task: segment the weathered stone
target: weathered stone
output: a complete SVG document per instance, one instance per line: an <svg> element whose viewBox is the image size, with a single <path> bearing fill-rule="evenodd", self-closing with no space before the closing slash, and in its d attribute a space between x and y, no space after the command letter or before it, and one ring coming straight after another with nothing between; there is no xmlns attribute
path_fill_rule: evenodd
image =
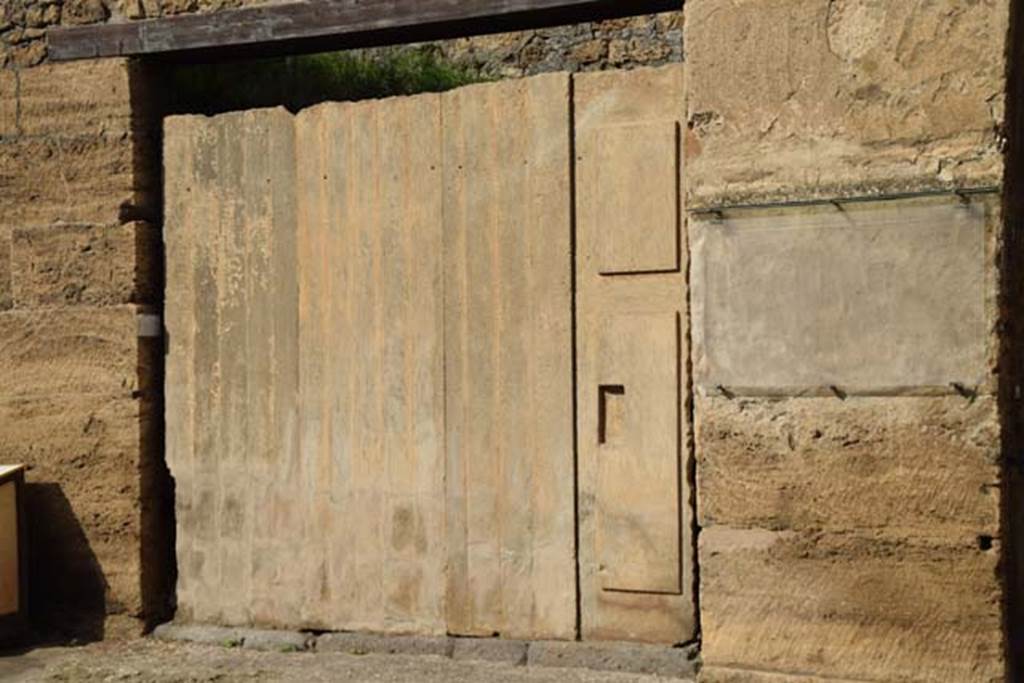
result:
<svg viewBox="0 0 1024 683"><path fill-rule="evenodd" d="M131 78L129 62L125 59L101 59L42 65L38 68L21 71L18 97L22 134L67 137L84 135L107 136L122 136L132 131Z"/></svg>
<svg viewBox="0 0 1024 683"><path fill-rule="evenodd" d="M343 652L353 654L386 654L452 656L452 639L445 637L408 635L404 636L398 635L394 636L349 632L335 632L322 634L317 638L315 647L318 651L331 652Z"/></svg>
<svg viewBox="0 0 1024 683"><path fill-rule="evenodd" d="M747 528L858 531L891 531L928 538L967 539L999 533L999 416L994 396L972 400L956 397L925 397L824 399L804 398L782 400L699 397L696 404L699 513L701 527L719 524Z"/></svg>
<svg viewBox="0 0 1024 683"><path fill-rule="evenodd" d="M11 61L15 67L26 69L41 64L46 58L48 52L46 43L42 40L35 40L33 41L15 45L11 49Z"/></svg>
<svg viewBox="0 0 1024 683"><path fill-rule="evenodd" d="M64 0L62 16L62 23L76 25L102 22L109 17L109 11L101 0Z"/></svg>
<svg viewBox="0 0 1024 683"><path fill-rule="evenodd" d="M140 379L137 309L133 305L101 308L84 307L0 312L0 400L50 395L63 396L99 395L103 396L130 395L145 388Z"/></svg>
<svg viewBox="0 0 1024 683"><path fill-rule="evenodd" d="M776 673L761 671L739 669L729 667L703 666L697 679L699 683L858 683L860 682L830 677L826 678L810 675L804 675L789 673Z"/></svg>
<svg viewBox="0 0 1024 683"><path fill-rule="evenodd" d="M757 392L789 394L815 387L836 386L844 392L904 389L908 387L976 387L988 380L988 359L995 356L984 331L992 326L986 306L986 257L1000 214L992 202L980 198L966 204L954 197L925 200L858 204L839 211L830 206L767 214L730 212L724 219L692 221L694 364L696 382L705 390L723 386L734 393Z"/></svg>
<svg viewBox="0 0 1024 683"><path fill-rule="evenodd" d="M526 665L528 643L524 641L498 638L453 638L451 655L454 659L490 661L514 665Z"/></svg>
<svg viewBox="0 0 1024 683"><path fill-rule="evenodd" d="M149 200L145 179L135 172L134 145L125 135L107 136L26 138L0 141L0 223L11 225L45 224L58 221L102 224L117 223L123 214L136 214Z"/></svg>
<svg viewBox="0 0 1024 683"><path fill-rule="evenodd" d="M971 533L938 540L893 529L878 531L777 531L711 526L700 534L702 641L702 658L707 664L863 680L1003 680L1002 594L997 576L1000 559L999 541L982 543Z"/></svg>
<svg viewBox="0 0 1024 683"><path fill-rule="evenodd" d="M21 308L55 305L100 305L155 302L159 296L158 287L159 233L146 223L135 222L112 226L57 225L14 230L11 272L14 285L14 306Z"/></svg>
<svg viewBox="0 0 1024 683"><path fill-rule="evenodd" d="M855 678L906 676L910 681L996 671L1001 666L998 565L999 559L999 414L994 397L953 397L786 399L697 398L697 469L700 521L701 606L705 662L709 664Z"/></svg>
<svg viewBox="0 0 1024 683"><path fill-rule="evenodd" d="M597 670L639 673L678 678L691 679L697 674L697 650L696 646L676 647L608 642L595 643L564 641L531 641L528 651L528 665L533 666L558 667L576 667Z"/></svg>
<svg viewBox="0 0 1024 683"><path fill-rule="evenodd" d="M242 647L249 649L281 652L298 651L310 650L316 638L310 634L297 631L249 629L241 629Z"/></svg>
<svg viewBox="0 0 1024 683"><path fill-rule="evenodd" d="M152 633L153 637L160 640L187 642L209 645L217 645L225 647L238 647L242 646L246 633L251 631L244 629L218 626L167 623L157 626Z"/></svg>
<svg viewBox="0 0 1024 683"><path fill-rule="evenodd" d="M149 404L120 394L79 395L57 390L29 397L11 398L6 390L0 403L0 461L28 463L26 495L31 565L30 600L47 625L78 635L94 637L101 635L107 613L139 619L144 611L140 539L144 502L140 474L151 414ZM110 349L115 364L125 354ZM10 346L0 341L4 356ZM69 351L65 364L76 355ZM56 349L62 342L53 340Z"/></svg>
<svg viewBox="0 0 1024 683"><path fill-rule="evenodd" d="M686 33L690 128L686 146L686 183L690 207L774 198L844 195L917 188L997 184L1003 171L998 134L1002 115L990 107L991 98L1005 91L1004 42L1009 14L1004 3L965 3L958 0L943 0L924 6L914 3L868 3L855 1L790 0L768 3L746 0L724 4L715 0L692 0L686 3Z"/></svg>

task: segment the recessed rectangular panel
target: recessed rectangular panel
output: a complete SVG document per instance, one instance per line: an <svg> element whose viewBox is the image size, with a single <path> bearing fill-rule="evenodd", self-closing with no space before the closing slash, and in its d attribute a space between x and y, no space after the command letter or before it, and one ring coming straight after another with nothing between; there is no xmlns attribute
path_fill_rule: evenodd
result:
<svg viewBox="0 0 1024 683"><path fill-rule="evenodd" d="M605 590L668 593L680 592L680 522L679 467L680 457L680 374L679 316L673 313L653 314L621 314L608 318L600 333L599 377L600 381L598 450L598 546L600 586Z"/></svg>
<svg viewBox="0 0 1024 683"><path fill-rule="evenodd" d="M678 126L674 120L602 126L591 130L581 141L580 166L591 165L587 172L581 174L581 201L593 202L596 225L598 271L603 275L651 272L673 272L679 267L679 219Z"/></svg>
<svg viewBox="0 0 1024 683"><path fill-rule="evenodd" d="M693 302L696 374L701 385L767 390L830 385L855 390L918 386L976 385L986 372L985 258L986 210L983 201L935 200L814 208L766 214L737 213L720 220L694 220Z"/></svg>

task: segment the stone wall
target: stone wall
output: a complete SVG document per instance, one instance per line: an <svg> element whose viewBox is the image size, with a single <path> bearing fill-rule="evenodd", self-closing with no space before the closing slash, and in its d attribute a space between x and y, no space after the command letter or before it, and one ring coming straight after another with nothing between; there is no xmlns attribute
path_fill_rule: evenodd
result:
<svg viewBox="0 0 1024 683"><path fill-rule="evenodd" d="M999 268L1005 226L998 189L1004 181L1005 48L1011 2L868 3L855 0L781 0L777 2L693 0L687 3L688 113L686 191L690 211L742 204L826 200L823 208L724 210L724 226L739 214L781 224L812 211L840 212L835 230L860 230L852 208L828 204L830 198L995 187L991 194L963 200L986 217L962 246L941 247L972 271L973 295L954 287L942 300L964 303L983 317L957 337L949 328L921 343L943 343L950 361L974 347L965 395L935 389L915 357L924 350L893 345L898 324L928 325L935 320L931 296L921 289L890 300L889 277L939 293L950 272L927 276L937 244L887 248L886 254L924 264L884 265L863 245L813 257L799 233L765 235L761 255L717 275L761 283L712 301L766 321L759 342L741 341L745 330L720 326L713 341L699 323L694 328L697 364L705 347L741 388L720 387L698 374L696 397L700 596L705 681L800 680L802 675L855 680L1004 680L1001 564L1008 530L1000 516L1003 447L998 392ZM813 297L812 345L796 358L778 326L802 321ZM834 295L827 299L811 286L820 258L837 261L819 281ZM708 305L703 280L694 275L694 306ZM893 326L878 326L889 305L901 311ZM876 326L883 336L871 342L862 337L865 327ZM865 300L874 308L858 325L853 322ZM744 362L729 363L728 348L741 348ZM803 289L788 288L802 274L810 278ZM890 228L911 235L913 220ZM691 226L715 218L691 213ZM749 362L760 354L764 372Z"/></svg>
<svg viewBox="0 0 1024 683"><path fill-rule="evenodd" d="M166 478L160 456L160 387L154 384L163 359L155 340L139 337L140 316L160 300L159 232L148 219L156 218L154 156L144 148L151 136L137 103L139 72L122 59L0 72L0 461L28 463L27 503L31 534L31 607L39 625L93 638L118 628L136 632L138 620L167 611L167 558L166 529L159 527L166 501Z"/></svg>

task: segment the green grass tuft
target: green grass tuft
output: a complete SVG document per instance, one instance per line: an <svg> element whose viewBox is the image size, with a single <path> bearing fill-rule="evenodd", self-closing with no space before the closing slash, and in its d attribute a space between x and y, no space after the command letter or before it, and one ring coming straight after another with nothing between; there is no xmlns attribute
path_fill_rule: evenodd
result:
<svg viewBox="0 0 1024 683"><path fill-rule="evenodd" d="M168 113L192 113L209 114L261 107L284 106L293 112L324 101L350 101L449 90L466 84L491 80L477 69L445 60L437 49L430 46L419 46L330 53L208 65L181 65L170 67L166 76Z"/></svg>

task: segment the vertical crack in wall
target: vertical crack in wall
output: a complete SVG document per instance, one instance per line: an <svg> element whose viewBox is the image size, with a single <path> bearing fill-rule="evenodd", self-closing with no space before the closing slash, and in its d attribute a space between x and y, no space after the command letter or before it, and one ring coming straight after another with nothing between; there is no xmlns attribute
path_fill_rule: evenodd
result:
<svg viewBox="0 0 1024 683"><path fill-rule="evenodd" d="M570 256L571 328L572 409L573 497L574 525L574 549L576 640L582 640L582 598L580 556L581 539L580 534L579 454L578 365L578 328L577 319L578 311L577 300L578 296L577 267L577 207L575 83L575 76L569 76L568 81L568 119L569 131L568 142L569 148Z"/></svg>
<svg viewBox="0 0 1024 683"><path fill-rule="evenodd" d="M997 328L1000 340L999 405L1002 445L1002 480L1001 520L1003 543L1002 568L1004 603L1004 641L1007 680L1020 680L1024 675L1024 464L1020 452L1024 444L1024 410L1021 405L1024 377L1024 236L1024 89L1024 48L1022 30L1024 19L1024 3L1015 2L1011 5L1006 57L1007 69L1006 77L1007 97L1003 136L1006 144L1002 209L1002 252L999 256L1000 318Z"/></svg>

